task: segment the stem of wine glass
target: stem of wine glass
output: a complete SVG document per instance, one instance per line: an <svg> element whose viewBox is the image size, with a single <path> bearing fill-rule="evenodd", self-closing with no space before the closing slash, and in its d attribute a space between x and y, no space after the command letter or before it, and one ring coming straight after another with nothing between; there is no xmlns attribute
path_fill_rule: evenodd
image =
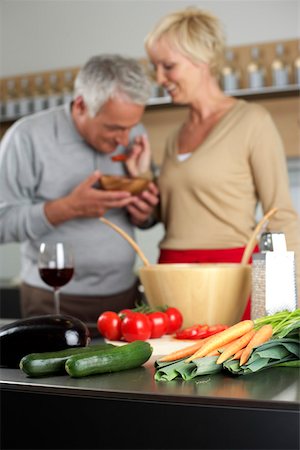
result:
<svg viewBox="0 0 300 450"><path fill-rule="evenodd" d="M55 288L57 289L54 289L54 300L55 314L60 314L60 294L59 289Z"/></svg>

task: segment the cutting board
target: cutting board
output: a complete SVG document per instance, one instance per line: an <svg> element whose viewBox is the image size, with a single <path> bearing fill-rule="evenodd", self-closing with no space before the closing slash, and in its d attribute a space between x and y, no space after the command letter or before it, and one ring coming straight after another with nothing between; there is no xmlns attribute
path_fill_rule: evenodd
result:
<svg viewBox="0 0 300 450"><path fill-rule="evenodd" d="M180 340L176 339L171 335L165 335L160 338L147 340L150 344L152 346L153 350L152 356L162 356L181 349L194 344L198 341L194 340ZM123 345L128 343L125 341L112 341L105 339L106 342L118 346Z"/></svg>

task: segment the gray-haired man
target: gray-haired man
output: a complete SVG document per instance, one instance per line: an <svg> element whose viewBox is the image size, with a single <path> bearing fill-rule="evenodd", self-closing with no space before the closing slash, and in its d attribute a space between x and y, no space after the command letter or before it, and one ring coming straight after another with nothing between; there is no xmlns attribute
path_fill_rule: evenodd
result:
<svg viewBox="0 0 300 450"><path fill-rule="evenodd" d="M134 225L143 226L149 219L158 201L158 192L154 183L150 183L149 188L137 197L123 191L104 191L94 187L103 173L122 175L128 172L135 175L148 171L150 161L150 148L145 131L140 122L150 90L150 83L140 64L136 60L115 55L102 55L91 58L79 72L75 81L74 98L71 104L60 106L20 119L8 130L1 143L0 166L0 243L21 242L21 304L24 317L54 312L52 292L40 279L37 266L38 251L41 242L71 242L75 255L75 276L61 291L61 312L76 316L95 327L98 315L106 309L115 310L133 306L137 298L136 276L133 271L135 254L126 241L97 219L103 215L134 237ZM130 156L125 165L111 161L111 155L122 152L130 146Z"/></svg>

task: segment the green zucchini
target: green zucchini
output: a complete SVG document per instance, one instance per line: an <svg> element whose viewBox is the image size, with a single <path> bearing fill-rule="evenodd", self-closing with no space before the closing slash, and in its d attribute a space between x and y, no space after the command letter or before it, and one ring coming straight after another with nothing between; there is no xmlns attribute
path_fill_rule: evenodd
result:
<svg viewBox="0 0 300 450"><path fill-rule="evenodd" d="M78 348L69 348L64 350L53 352L31 353L22 358L19 365L20 369L30 377L39 377L57 374L66 373L65 368L65 363L69 357L83 353L85 354L89 352L101 351L115 347L111 344L100 344L96 345L92 345Z"/></svg>
<svg viewBox="0 0 300 450"><path fill-rule="evenodd" d="M136 341L107 350L91 352L87 354L80 354L69 357L65 364L65 368L68 374L72 377L82 377L90 375L121 371L138 367L145 363L151 356L153 349L149 343L144 341Z"/></svg>

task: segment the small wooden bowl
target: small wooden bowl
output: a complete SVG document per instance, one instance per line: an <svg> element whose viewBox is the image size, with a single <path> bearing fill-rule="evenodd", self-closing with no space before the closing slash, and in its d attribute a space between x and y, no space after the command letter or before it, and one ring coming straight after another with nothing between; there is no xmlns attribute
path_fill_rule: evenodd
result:
<svg viewBox="0 0 300 450"><path fill-rule="evenodd" d="M102 175L100 179L100 186L105 190L114 190L125 191L129 192L133 194L140 194L143 190L147 189L150 180L140 177L130 178L130 177L110 175Z"/></svg>

